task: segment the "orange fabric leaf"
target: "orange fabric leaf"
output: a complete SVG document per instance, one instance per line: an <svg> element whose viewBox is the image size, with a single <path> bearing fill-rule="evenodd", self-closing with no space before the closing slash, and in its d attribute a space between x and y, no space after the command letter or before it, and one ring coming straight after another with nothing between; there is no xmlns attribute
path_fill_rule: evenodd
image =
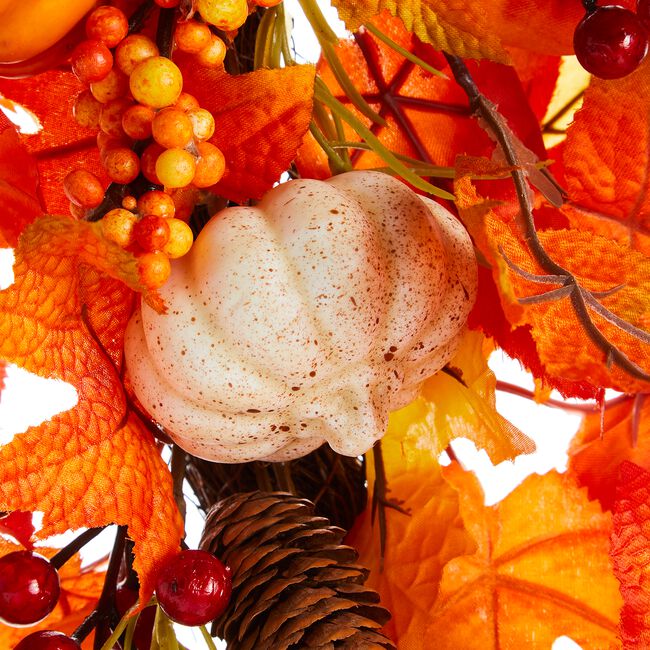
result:
<svg viewBox="0 0 650 650"><path fill-rule="evenodd" d="M202 106L213 113L216 124L216 130L211 142L220 148L226 158L226 172L222 180L212 188L216 193L234 201L242 202L251 198L258 199L277 182L294 158L311 119L315 70L313 66L302 65L272 70L259 70L249 74L232 76L224 72L197 66L191 56L179 54L175 59L184 74L184 89L196 96Z"/></svg>
<svg viewBox="0 0 650 650"><path fill-rule="evenodd" d="M620 403L607 408L604 414L602 434L601 433L601 412L586 415L580 429L572 441L569 453L569 471L575 475L581 484L588 488L590 498L599 500L604 509L612 509L614 502L616 485L620 466L625 461L629 461L645 469L650 471L650 400L644 399L639 411L635 414L635 398L631 397ZM633 441L633 421L638 418L638 434L636 442Z"/></svg>
<svg viewBox="0 0 650 650"><path fill-rule="evenodd" d="M448 561L457 556L473 552L476 546L465 530L459 514L458 494L442 478L436 455L426 448L420 450L414 437L407 436L391 414L392 425L382 440L382 453L391 500L398 502L409 511L408 515L390 508L386 509L387 526L386 551L382 569L379 534L376 520L373 526L370 507L358 518L346 541L360 552L359 562L371 570L367 584L380 592L382 604L391 611L392 617L386 626L386 632L404 648L419 648L427 632L429 616L436 598L443 568ZM372 463L368 463L369 489L373 490L374 480Z"/></svg>
<svg viewBox="0 0 650 650"><path fill-rule="evenodd" d="M27 151L11 123L0 113L0 202L2 206L0 213L0 246L8 245L15 246L24 227L43 213L39 197L38 174L35 161Z"/></svg>
<svg viewBox="0 0 650 650"><path fill-rule="evenodd" d="M614 567L614 572L621 584L620 588L624 601L621 617L620 630L624 650L642 650L650 646L650 535L648 531L648 510L650 506L650 472L626 460L620 467L620 479L616 492L616 501L613 513L613 529L611 539L611 555Z"/></svg>
<svg viewBox="0 0 650 650"><path fill-rule="evenodd" d="M45 619L36 625L25 628L11 627L0 623L0 647L7 648L12 648L24 637L39 630L53 629L71 635L84 620L95 608L104 584L105 571L90 567L81 569L79 555L65 564L59 571L61 592L58 605ZM38 552L50 557L55 553L57 549L49 549L45 550L38 548ZM84 642L83 647L92 647L92 636Z"/></svg>
<svg viewBox="0 0 650 650"><path fill-rule="evenodd" d="M139 287L134 256L98 236L99 225L58 217L43 217L26 229L16 250L15 283L0 294L0 356L40 376L56 377L73 385L78 393L78 405L19 435L0 449L0 510L42 511L44 515L42 537L80 527L95 527L113 523L129 526L129 534L135 542L135 567L140 576L143 599L149 598L156 566L177 550L183 527L173 499L170 473L159 455L154 439L135 417L128 414L116 360L121 353L123 334L130 311L131 295L127 288L110 280L100 281L95 270L83 281L78 274L81 261ZM103 328L112 319L118 322Z"/></svg>
<svg viewBox="0 0 650 650"><path fill-rule="evenodd" d="M70 71L50 70L34 77L22 79L0 79L0 93L30 110L37 116L43 127L37 134L22 136L24 144L37 161L45 211L51 214L67 214L69 202L64 193L62 183L65 176L75 168L83 168L96 174L105 186L110 182L101 163L96 143L96 131L79 125L72 115L72 107L78 94L86 88Z"/></svg>
<svg viewBox="0 0 650 650"><path fill-rule="evenodd" d="M564 170L570 202L564 211L573 226L582 230L590 230L650 255L650 151L647 145L650 134L650 59L635 72L619 80L605 81L594 78L586 92L582 109L577 112L573 123L570 127L564 149Z"/></svg>
<svg viewBox="0 0 650 650"><path fill-rule="evenodd" d="M354 31L384 9L401 18L408 29L413 32L424 42L430 43L437 48L462 57L485 58L507 62L509 57L503 46L511 45L524 48L538 53L559 55L573 53L572 40L575 27L585 13L578 3L569 3L564 0L486 0L469 3L463 0L369 0L333 0L348 29Z"/></svg>
<svg viewBox="0 0 650 650"><path fill-rule="evenodd" d="M447 75L447 79L434 76L407 60L366 31L357 34L354 41L342 40L335 49L347 73L364 98L387 122L386 128L372 123L354 109L358 117L370 127L383 144L393 151L437 165L452 166L458 152L489 157L494 149L494 143L471 115L466 95L454 80L444 56L406 31L401 21L384 13L372 22L394 41ZM537 121L515 71L512 67L484 61L479 64L469 60L468 66L479 88L497 105L518 137L541 157L545 154ZM299 171L319 178L330 175L326 161L307 137L308 144L299 152ZM352 151L351 156L355 168L384 167L385 163L374 152ZM321 60L318 72L339 101L349 105L349 101L336 81L330 68ZM360 139L350 128L346 128L346 139L356 141Z"/></svg>
<svg viewBox="0 0 650 650"><path fill-rule="evenodd" d="M435 647L441 650L463 648L468 650L498 647L548 650L559 635L568 635L583 647L594 648L617 647L616 636L621 599L609 558L610 515L601 512L597 503L588 501L585 491L578 489L568 477L553 472L544 476L532 475L496 506L483 506L484 496L476 478L455 464L443 470L444 476L458 491L463 522L478 544L477 553L452 559L444 569L438 599L429 619L425 638L435 639Z"/></svg>

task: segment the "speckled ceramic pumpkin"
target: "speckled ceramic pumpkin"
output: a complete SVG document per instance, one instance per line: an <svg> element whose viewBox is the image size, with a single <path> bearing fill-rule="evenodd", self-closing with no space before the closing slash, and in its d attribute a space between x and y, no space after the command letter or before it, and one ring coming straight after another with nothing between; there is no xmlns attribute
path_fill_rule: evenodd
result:
<svg viewBox="0 0 650 650"><path fill-rule="evenodd" d="M207 224L188 255L174 263L171 278L161 291L169 312L162 316L145 305L133 316L126 334L127 373L138 400L183 448L197 456L222 462L242 462L260 459L285 460L304 455L327 441L339 454L356 455L366 452L385 431L389 412L412 401L422 380L439 370L452 356L476 292L476 263L470 239L458 221L440 205L417 195L401 182L380 172L354 171L325 181L295 180L272 189L256 207L231 207L220 212Z"/></svg>

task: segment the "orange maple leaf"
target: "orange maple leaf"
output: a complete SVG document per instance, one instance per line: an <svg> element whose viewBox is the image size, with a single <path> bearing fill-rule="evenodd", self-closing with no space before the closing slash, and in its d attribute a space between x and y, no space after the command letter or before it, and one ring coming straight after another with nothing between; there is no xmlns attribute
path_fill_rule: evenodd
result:
<svg viewBox="0 0 650 650"><path fill-rule="evenodd" d="M21 136L28 151L36 160L45 211L51 214L68 214L69 201L63 191L63 179L74 168L84 168L96 174L106 187L109 181L101 162L96 143L96 130L80 126L73 117L72 108L77 95L87 88L69 71L51 70L35 76L23 79L0 79L0 93L23 106L36 115L43 127L35 134Z"/></svg>
<svg viewBox="0 0 650 650"><path fill-rule="evenodd" d="M575 3L568 3L562 0L532 0L525 2L514 0L492 0L468 3L463 0L422 0L418 2L406 0L333 0L348 29L355 31L384 8L401 18L408 29L414 32L422 40L440 49L462 57L487 58L504 62L509 60L505 46L511 45L546 54L572 54L572 38L575 27L584 14L582 7Z"/></svg>
<svg viewBox="0 0 650 650"><path fill-rule="evenodd" d="M563 161L566 187L570 199L563 211L573 227L594 232L650 255L650 151L647 145L650 135L650 61L646 61L637 71L619 80L605 81L594 78L586 91L582 109L577 112L568 133L564 148Z"/></svg>
<svg viewBox="0 0 650 650"><path fill-rule="evenodd" d="M184 72L184 89L196 96L202 106L213 113L217 127L211 141L222 150L226 159L226 172L222 180L213 188L213 192L238 202L251 198L259 198L277 182L294 158L311 119L315 68L309 65L301 65L272 70L261 69L249 74L233 76L222 71L196 66L191 56L179 54L175 60Z"/></svg>
<svg viewBox="0 0 650 650"><path fill-rule="evenodd" d="M616 501L613 513L613 529L611 539L611 555L616 576L620 582L624 603L621 615L620 630L624 650L642 650L650 645L650 617L648 605L650 602L650 537L648 530L648 510L650 506L650 493L648 487L650 480L650 472L626 460L620 467L620 478L616 491Z"/></svg>
<svg viewBox="0 0 650 650"><path fill-rule="evenodd" d="M548 650L559 635L568 635L583 647L596 648L617 647L616 637L621 598L608 555L611 521L608 513L602 513L597 503L588 501L585 491L578 489L568 477L553 472L543 476L533 475L496 506L483 506L484 496L476 478L455 464L444 469L444 476L458 491L463 522L479 546L476 553L452 559L444 569L437 601L419 638L433 638L438 649L481 649L495 647Z"/></svg>
<svg viewBox="0 0 650 650"><path fill-rule="evenodd" d="M21 141L12 124L0 113L0 200L2 207L0 214L0 247L16 245L19 235L26 225L42 214L43 210L39 198L39 183L38 174L35 162L29 154Z"/></svg>
<svg viewBox="0 0 650 650"><path fill-rule="evenodd" d="M385 12L373 20L373 24L399 45L446 74L447 78L434 76L408 60L365 30L355 35L355 40L341 40L335 50L350 78L368 104L386 120L386 126L375 124L353 108L354 112L391 151L437 165L452 166L458 151L478 156L490 156L495 144L472 117L465 94L453 80L443 54L422 43L405 29L401 22ZM498 105L519 137L542 157L545 153L537 121L514 68L487 61L479 63L468 62L471 72L482 91ZM330 175L326 160L309 134L298 156L298 168L304 176L322 178ZM349 106L350 102L324 60L319 63L319 74L339 101ZM354 168L384 167L385 163L376 153L356 150L350 154ZM350 128L346 126L346 139L358 142L359 136Z"/></svg>
<svg viewBox="0 0 650 650"><path fill-rule="evenodd" d="M569 453L569 471L574 474L580 483L588 488L590 498L599 500L604 509L611 509L614 503L616 486L620 467L623 462L628 461L650 471L650 401L642 395L628 397L607 408L601 418L601 412L596 412L585 417L578 432L572 441Z"/></svg>
<svg viewBox="0 0 650 650"><path fill-rule="evenodd" d="M105 272L115 275L135 289L140 289L134 257L118 246L102 238L99 225L62 217L42 217L24 231L16 250L15 283L0 294L0 357L44 377L56 377L75 386L78 396L77 406L19 435L0 449L0 510L42 511L44 515L42 537L79 527L97 527L113 523L128 525L131 538L135 541L135 567L140 576L143 601L149 599L156 565L177 551L183 526L173 500L170 474L159 453L154 439L137 418L128 411L119 373L124 331L132 306L132 293L121 281L106 277ZM81 263L94 267L84 274Z"/></svg>

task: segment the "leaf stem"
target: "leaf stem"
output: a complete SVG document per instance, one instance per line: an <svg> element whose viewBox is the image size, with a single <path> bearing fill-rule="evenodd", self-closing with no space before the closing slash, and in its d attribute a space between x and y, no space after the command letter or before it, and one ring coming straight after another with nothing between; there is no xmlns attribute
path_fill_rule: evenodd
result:
<svg viewBox="0 0 650 650"><path fill-rule="evenodd" d="M650 381L650 375L637 365L607 339L592 320L587 307L589 301L591 308L602 314L599 305L591 304L588 291L580 287L578 280L572 273L558 264L548 255L538 236L534 220L531 195L510 130L493 103L488 100L479 90L464 62L458 57L445 53L454 77L468 97L472 111L481 117L487 128L494 136L502 150L507 163L513 167L511 172L520 208L521 217L524 227L524 239L532 255L541 268L550 275L561 276L560 280L563 285L576 287L568 295L576 315L589 339L604 353L606 364L613 363L632 376L645 381ZM632 330L632 326L626 322L623 328L618 321L613 323L635 338L645 340Z"/></svg>
<svg viewBox="0 0 650 650"><path fill-rule="evenodd" d="M209 650L217 650L216 644L214 642L211 636L207 630L205 625L199 627L202 634L206 644Z"/></svg>
<svg viewBox="0 0 650 650"><path fill-rule="evenodd" d="M76 554L79 550L103 531L106 527L98 527L94 528L90 528L79 535L71 542L59 551L51 558L50 563L58 570Z"/></svg>

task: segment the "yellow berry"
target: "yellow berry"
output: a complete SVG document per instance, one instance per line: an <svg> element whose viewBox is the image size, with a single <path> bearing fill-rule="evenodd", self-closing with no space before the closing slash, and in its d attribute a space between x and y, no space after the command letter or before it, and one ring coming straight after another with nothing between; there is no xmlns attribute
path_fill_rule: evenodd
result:
<svg viewBox="0 0 650 650"><path fill-rule="evenodd" d="M177 24L174 36L175 42L179 50L193 54L197 53L210 44L211 38L211 32L208 26L204 23L194 20L189 20Z"/></svg>
<svg viewBox="0 0 650 650"><path fill-rule="evenodd" d="M135 104L126 109L122 115L122 127L125 133L130 137L136 140L143 140L151 137L152 131L152 122L155 116L155 112L150 107L139 104Z"/></svg>
<svg viewBox="0 0 650 650"><path fill-rule="evenodd" d="M243 25L248 15L248 4L246 0L196 0L195 4L196 8L205 21L215 26L222 31L232 31Z"/></svg>
<svg viewBox="0 0 650 650"><path fill-rule="evenodd" d="M129 89L128 78L121 71L112 68L106 77L100 81L90 84L90 90L92 94L99 102L104 103L120 98L126 95Z"/></svg>
<svg viewBox="0 0 650 650"><path fill-rule="evenodd" d="M131 195L126 195L122 200L122 207L127 210L134 210L137 206L137 201L135 197Z"/></svg>
<svg viewBox="0 0 650 650"><path fill-rule="evenodd" d="M175 104L182 90L183 82L181 70L167 57L154 56L138 64L132 72L129 83L131 92L136 101L153 108L161 108Z"/></svg>
<svg viewBox="0 0 650 650"><path fill-rule="evenodd" d="M122 124L123 115L126 109L132 105L132 100L122 97L108 102L102 105L102 109L100 115L99 125L101 130L108 135L117 138L123 137L125 133Z"/></svg>
<svg viewBox="0 0 650 650"><path fill-rule="evenodd" d="M123 247L129 246L133 241L133 230L138 217L128 210L122 208L118 208L108 211L101 220L102 230L105 237Z"/></svg>
<svg viewBox="0 0 650 650"><path fill-rule="evenodd" d="M175 148L164 150L159 156L155 165L155 172L160 181L165 187L172 188L183 187L190 184L195 176L196 166L195 158L188 152L183 149Z"/></svg>
<svg viewBox="0 0 650 650"><path fill-rule="evenodd" d="M193 234L191 229L188 224L178 219L172 218L167 220L170 232L169 239L162 250L170 258L175 259L184 256L191 248L193 241Z"/></svg>
<svg viewBox="0 0 650 650"><path fill-rule="evenodd" d="M191 123L194 136L199 141L207 140L214 134L215 126L214 118L210 111L200 108L199 109L190 111L187 115Z"/></svg>
<svg viewBox="0 0 650 650"><path fill-rule="evenodd" d="M102 104L94 98L90 90L84 90L76 97L73 107L73 116L79 125L93 129L99 128L99 120Z"/></svg>
<svg viewBox="0 0 650 650"><path fill-rule="evenodd" d="M119 69L127 75L130 75L138 64L148 59L159 55L159 50L155 42L146 36L139 34L133 34L126 37L117 47L115 54L115 63Z"/></svg>

